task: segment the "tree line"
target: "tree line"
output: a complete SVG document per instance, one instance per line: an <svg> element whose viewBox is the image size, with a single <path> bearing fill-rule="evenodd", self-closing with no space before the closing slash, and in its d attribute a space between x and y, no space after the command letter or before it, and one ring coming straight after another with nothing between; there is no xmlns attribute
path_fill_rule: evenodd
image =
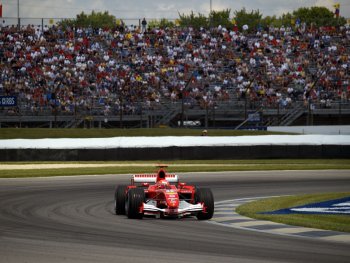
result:
<svg viewBox="0 0 350 263"><path fill-rule="evenodd" d="M254 10L248 11L244 8L233 13L231 17L231 10L227 9L219 11L213 11L207 16L200 13L195 14L193 11L189 14L179 13L179 18L174 21L163 18L158 20L154 20L148 21L148 28L156 28L188 27L192 27L197 29L202 28L208 28L221 26L228 28L236 27L241 30L243 28L249 32L264 29L271 26L278 27L284 26L287 27L301 26L302 25L319 27L323 26L330 27L342 26L346 24L346 19L340 16L336 18L335 13L325 7L319 7L315 6L310 8L303 7L296 10L291 13L286 13L279 16L267 16L263 17L262 13L258 10ZM98 12L92 11L91 14L80 13L73 19L67 19L63 20L59 23L61 26L103 28L111 28L122 25L123 21L108 13L108 11L102 12Z"/></svg>

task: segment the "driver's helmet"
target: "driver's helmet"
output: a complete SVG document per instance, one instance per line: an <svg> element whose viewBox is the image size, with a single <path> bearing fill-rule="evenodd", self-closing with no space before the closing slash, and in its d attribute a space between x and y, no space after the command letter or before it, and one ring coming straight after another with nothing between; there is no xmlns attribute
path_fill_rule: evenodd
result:
<svg viewBox="0 0 350 263"><path fill-rule="evenodd" d="M160 180L158 183L158 188L161 189L165 189L169 187L170 185L168 181L166 180Z"/></svg>

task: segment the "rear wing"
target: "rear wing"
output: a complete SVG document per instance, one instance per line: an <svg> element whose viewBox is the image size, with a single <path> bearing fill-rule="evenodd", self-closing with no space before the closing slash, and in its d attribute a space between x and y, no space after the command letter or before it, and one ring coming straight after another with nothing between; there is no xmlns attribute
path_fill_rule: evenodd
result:
<svg viewBox="0 0 350 263"><path fill-rule="evenodd" d="M136 174L132 176L131 182L134 183L156 183L157 178L157 174ZM179 181L178 176L175 174L166 174L165 179L170 183L178 183Z"/></svg>

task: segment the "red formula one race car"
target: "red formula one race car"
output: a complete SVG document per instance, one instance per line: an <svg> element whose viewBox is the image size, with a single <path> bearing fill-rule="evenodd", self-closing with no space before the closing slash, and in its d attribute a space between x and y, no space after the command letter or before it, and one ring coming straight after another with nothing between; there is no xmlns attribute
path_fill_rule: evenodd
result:
<svg viewBox="0 0 350 263"><path fill-rule="evenodd" d="M177 175L173 174L169 174L162 168L166 167L162 165L156 174L137 174L132 176L130 185L118 185L115 192L115 212L118 216L126 214L128 218L140 219L145 215L153 215L157 218L164 217L174 217L181 218L181 217L194 215L200 220L207 220L212 218L214 211L214 199L211 190L207 188L200 188L180 182Z"/></svg>

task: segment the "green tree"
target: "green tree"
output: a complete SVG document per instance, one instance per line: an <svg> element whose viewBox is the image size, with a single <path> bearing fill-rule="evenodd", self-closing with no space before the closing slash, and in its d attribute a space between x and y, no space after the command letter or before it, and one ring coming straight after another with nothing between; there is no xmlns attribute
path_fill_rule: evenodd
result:
<svg viewBox="0 0 350 263"><path fill-rule="evenodd" d="M282 25L286 27L287 26L292 26L292 21L294 20L294 16L290 13L285 13L287 14L281 14L283 15L279 17L280 22L281 26L282 26Z"/></svg>
<svg viewBox="0 0 350 263"><path fill-rule="evenodd" d="M232 24L230 20L230 14L231 10L229 9L225 9L227 10L217 11L212 11L209 16L210 26L215 27L219 26L220 25L224 27L228 28L232 27Z"/></svg>
<svg viewBox="0 0 350 263"><path fill-rule="evenodd" d="M79 27L88 27L90 26L94 28L107 28L105 27L111 28L115 26L116 24L116 20L115 16L109 14L108 11L102 12L98 12L92 11L91 14L86 14L83 12L77 15L76 19L67 19L60 21L60 25L64 26Z"/></svg>
<svg viewBox="0 0 350 263"><path fill-rule="evenodd" d="M152 20L151 19L148 23L148 27L151 28L173 28L175 25L176 24L172 21L168 20L164 18L163 18L159 20L156 19Z"/></svg>
<svg viewBox="0 0 350 263"><path fill-rule="evenodd" d="M180 26L183 27L188 27L190 26L194 28L198 29L201 27L208 27L209 23L208 22L208 18L204 15L200 13L199 12L196 16L192 10L191 13L188 15L179 13Z"/></svg>
<svg viewBox="0 0 350 263"><path fill-rule="evenodd" d="M316 27L325 26L331 26L344 25L346 22L345 18L341 17L337 18L335 18L334 13L325 7L318 7L314 6L316 7L304 8L300 8L294 11L293 14L294 18L299 18L301 22L305 22L309 27L312 24L316 26Z"/></svg>
<svg viewBox="0 0 350 263"><path fill-rule="evenodd" d="M275 15L273 16L267 16L263 18L262 17L261 23L262 27L266 28L272 26L276 27L280 27L282 24L279 18L278 19Z"/></svg>
<svg viewBox="0 0 350 263"><path fill-rule="evenodd" d="M287 14L283 14L279 17L273 16L267 16L262 19L261 24L264 26L262 27L267 27L271 26L278 27L285 26L285 27L289 26L293 26L295 19L291 13L285 13Z"/></svg>
<svg viewBox="0 0 350 263"><path fill-rule="evenodd" d="M257 30L258 26L261 25L262 19L262 15L259 10L253 10L249 13L247 12L245 8L244 8L239 11L235 11L235 17L237 24L241 30L243 25L248 25L249 29L247 30L250 32Z"/></svg>

